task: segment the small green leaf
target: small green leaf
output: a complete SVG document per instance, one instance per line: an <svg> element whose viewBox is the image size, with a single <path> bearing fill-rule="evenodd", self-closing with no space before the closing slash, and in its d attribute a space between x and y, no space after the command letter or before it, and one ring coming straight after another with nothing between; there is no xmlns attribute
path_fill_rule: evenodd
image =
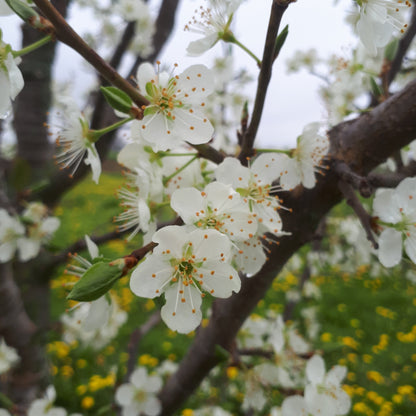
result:
<svg viewBox="0 0 416 416"><path fill-rule="evenodd" d="M395 38L387 45L384 52L384 56L386 60L390 61L390 62L394 60L394 58L396 55L398 47L398 44L399 42L397 38Z"/></svg>
<svg viewBox="0 0 416 416"><path fill-rule="evenodd" d="M286 25L283 29L278 35L275 42L274 53L274 59L276 59L280 52L280 51L284 44L287 38L288 34L288 25Z"/></svg>
<svg viewBox="0 0 416 416"><path fill-rule="evenodd" d="M220 362L224 362L228 360L230 355L229 351L217 344L215 346L215 356Z"/></svg>
<svg viewBox="0 0 416 416"><path fill-rule="evenodd" d="M39 17L38 13L31 7L26 3L19 0L6 0L6 2L11 9L21 18L25 21L27 21L31 19Z"/></svg>
<svg viewBox="0 0 416 416"><path fill-rule="evenodd" d="M78 282L74 286L70 293L68 294L67 299L79 301L92 301L97 299L109 291L114 284L122 275L122 269L119 264L110 263L101 261L92 265L84 274Z"/></svg>
<svg viewBox="0 0 416 416"><path fill-rule="evenodd" d="M376 82L374 78L372 77L370 77L370 79L371 89L373 94L376 98L381 96L382 95L382 91L379 86Z"/></svg>
<svg viewBox="0 0 416 416"><path fill-rule="evenodd" d="M106 100L112 108L125 114L129 114L133 104L131 99L126 93L115 87L109 86L111 87L100 87L101 90Z"/></svg>

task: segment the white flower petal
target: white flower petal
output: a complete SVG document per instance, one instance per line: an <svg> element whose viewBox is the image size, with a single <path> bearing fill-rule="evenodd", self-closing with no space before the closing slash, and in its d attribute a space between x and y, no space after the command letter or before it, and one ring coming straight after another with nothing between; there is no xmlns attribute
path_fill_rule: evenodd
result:
<svg viewBox="0 0 416 416"><path fill-rule="evenodd" d="M379 245L378 256L381 263L386 267L392 267L396 265L401 261L402 255L402 234L398 231L391 228L386 228L381 234L378 241Z"/></svg>
<svg viewBox="0 0 416 416"><path fill-rule="evenodd" d="M166 290L165 295L166 302L161 311L161 316L163 320L169 328L178 332L186 334L197 328L201 321L202 315L200 308L202 301L201 295L198 290L191 286L185 287L182 294L179 293L178 285L173 285Z"/></svg>
<svg viewBox="0 0 416 416"><path fill-rule="evenodd" d="M118 404L122 406L126 406L130 404L133 400L135 393L135 389L133 385L129 383L124 384L120 385L116 392L115 396L115 400Z"/></svg>
<svg viewBox="0 0 416 416"><path fill-rule="evenodd" d="M153 254L145 259L142 263L140 263L132 273L130 281L130 287L133 293L140 297L152 298L160 296L164 289L163 288L166 283L172 278L174 270L169 262L169 258L166 258Z"/></svg>
<svg viewBox="0 0 416 416"><path fill-rule="evenodd" d="M99 257L99 251L98 247L91 239L88 235L84 235L86 236L84 237L86 242L88 251L91 258L92 259Z"/></svg>
<svg viewBox="0 0 416 416"><path fill-rule="evenodd" d="M233 292L238 293L241 287L241 282L237 272L232 266L226 263L219 263L208 259L202 267L198 269L198 274L203 276L199 278L204 282L200 285L213 296L220 298L227 298L231 296Z"/></svg>
<svg viewBox="0 0 416 416"><path fill-rule="evenodd" d="M323 382L325 374L325 365L324 361L321 356L315 355L313 357L308 360L306 367L306 376L309 381L314 384L318 384Z"/></svg>
<svg viewBox="0 0 416 416"><path fill-rule="evenodd" d="M298 395L294 395L296 396L292 396L285 398L282 404L282 416L308 416L308 412L306 408L305 402L303 397Z"/></svg>
<svg viewBox="0 0 416 416"><path fill-rule="evenodd" d="M247 187L250 179L251 174L249 169L241 165L241 163L235 158L225 158L223 162L219 165L215 171L215 176L217 180L225 184L231 185L234 189L243 188Z"/></svg>

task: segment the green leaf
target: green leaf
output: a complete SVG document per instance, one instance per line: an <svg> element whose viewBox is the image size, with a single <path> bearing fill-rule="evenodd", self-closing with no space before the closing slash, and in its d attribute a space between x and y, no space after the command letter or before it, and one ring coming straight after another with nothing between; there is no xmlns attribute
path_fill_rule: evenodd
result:
<svg viewBox="0 0 416 416"><path fill-rule="evenodd" d="M21 18L25 21L27 21L31 19L39 17L38 13L31 7L26 3L19 0L6 0L6 2L11 9Z"/></svg>
<svg viewBox="0 0 416 416"><path fill-rule="evenodd" d="M230 355L229 351L217 344L215 346L215 353L214 351L215 356L220 362L224 362L228 360Z"/></svg>
<svg viewBox="0 0 416 416"><path fill-rule="evenodd" d="M382 94L382 92L379 86L376 82L374 78L372 77L370 77L370 81L371 89L373 94L376 98L381 96Z"/></svg>
<svg viewBox="0 0 416 416"><path fill-rule="evenodd" d="M284 44L287 38L288 34L288 25L286 25L283 29L278 35L275 42L274 53L274 59L276 59L280 52L280 51Z"/></svg>
<svg viewBox="0 0 416 416"><path fill-rule="evenodd" d="M126 114L129 114L132 107L132 100L126 93L115 87L109 86L111 87L100 87L101 91L109 105L116 110Z"/></svg>
<svg viewBox="0 0 416 416"><path fill-rule="evenodd" d="M390 62L394 60L394 58L396 55L398 47L399 40L396 38L395 38L387 45L384 52L384 56L386 60L390 61Z"/></svg>
<svg viewBox="0 0 416 416"><path fill-rule="evenodd" d="M78 282L74 286L70 293L68 294L67 299L79 301L92 301L97 299L109 291L114 284L122 275L122 269L119 264L110 263L101 261L92 265L84 274Z"/></svg>

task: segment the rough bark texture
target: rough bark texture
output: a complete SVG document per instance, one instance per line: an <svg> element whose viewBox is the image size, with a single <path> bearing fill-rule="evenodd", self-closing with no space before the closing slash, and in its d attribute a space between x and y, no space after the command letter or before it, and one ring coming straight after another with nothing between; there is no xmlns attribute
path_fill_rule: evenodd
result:
<svg viewBox="0 0 416 416"><path fill-rule="evenodd" d="M36 342L35 336L37 332L36 326L28 316L24 307L19 288L17 286L14 279L11 264L0 264L0 333L4 338L7 344L16 348L20 357L20 363L12 372L8 385L2 386L2 390L6 394L15 402L24 406L29 404L37 395L39 391L39 382L46 376L46 370L42 345Z"/></svg>
<svg viewBox="0 0 416 416"><path fill-rule="evenodd" d="M226 300L217 300L213 309L213 314L208 326L199 330L192 345L176 373L169 379L160 395L163 406L163 415L171 415L175 413L213 367L219 363L215 353L216 344L229 349L241 325L265 294L282 268L291 256L303 245L313 239L317 226L322 218L331 208L343 199L338 187L338 178L331 166L324 176L319 176L317 185L311 191L298 186L284 201L284 205L293 209L293 213L281 212L284 230L293 233L279 239L280 244L271 247L270 259L256 276L249 279L243 277L241 291ZM367 174L390 155L416 138L416 79L402 91L389 99L372 111L354 120L339 124L329 132L331 143L331 164L341 161L346 162L356 173Z"/></svg>

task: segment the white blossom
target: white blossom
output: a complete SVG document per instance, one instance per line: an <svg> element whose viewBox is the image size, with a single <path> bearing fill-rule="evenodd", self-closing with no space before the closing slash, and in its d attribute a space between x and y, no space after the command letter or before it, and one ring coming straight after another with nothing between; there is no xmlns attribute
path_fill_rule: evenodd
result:
<svg viewBox="0 0 416 416"><path fill-rule="evenodd" d="M218 167L215 172L215 176L218 181L232 186L243 197L243 201L247 204L254 217L257 219L259 228L258 232L260 236L263 232L269 232L275 234L276 236L283 235L281 218L277 211L281 207L277 196L270 194L277 189L271 183L279 177L281 156L285 156L278 154L264 153L255 159L250 168L242 166L238 160L234 158L226 158Z"/></svg>
<svg viewBox="0 0 416 416"><path fill-rule="evenodd" d="M195 329L203 318L200 309L204 292L208 292L215 297L226 298L239 291L241 283L236 270L228 263L230 256L230 243L227 237L215 230L202 230L198 229L188 233L184 227L174 226L168 226L161 229L154 234L153 241L158 244L150 255L133 271L130 282L131 290L138 296L150 298L154 298L164 293L166 302L161 311L162 318L171 329L183 333L187 333Z"/></svg>
<svg viewBox="0 0 416 416"><path fill-rule="evenodd" d="M88 122L81 112L74 108L74 104L69 104L66 114L66 127L60 133L56 142L60 149L59 153L55 157L56 161L63 168L71 168L70 178L72 177L83 159L84 163L91 166L93 179L98 184L101 171L101 162L94 143L90 135L90 131ZM88 155L84 160L85 154Z"/></svg>
<svg viewBox="0 0 416 416"><path fill-rule="evenodd" d="M13 258L17 249L19 252L19 256L22 256L22 249L20 243L25 234L25 229L18 219L9 215L6 210L0 208L0 262L4 263L9 261Z"/></svg>
<svg viewBox="0 0 416 416"><path fill-rule="evenodd" d="M212 182L201 192L194 188L182 188L176 191L172 194L171 203L172 208L180 215L186 225L204 229L215 229L224 234L232 241L242 241L253 237L257 230L257 221L250 212L247 205L243 201L240 195L229 186L219 182Z"/></svg>
<svg viewBox="0 0 416 416"><path fill-rule="evenodd" d="M191 42L190 43L187 49L188 54L192 56L199 56L211 48L221 39L222 39L230 33L229 29L234 13L241 3L242 0L227 0L223 1L219 0L209 0L207 7L200 6L199 9L195 10L195 14L185 27L186 30L202 35L202 38Z"/></svg>
<svg viewBox="0 0 416 416"><path fill-rule="evenodd" d="M162 388L162 379L157 375L148 375L147 370L143 367L139 367L131 374L129 383L126 383L119 386L116 392L115 397L116 402L122 407L122 416L136 416L143 413L149 416L155 416L160 414L161 406L159 399L156 397L156 393Z"/></svg>
<svg viewBox="0 0 416 416"><path fill-rule="evenodd" d="M58 407L53 407L53 404L56 398L56 393L55 388L51 385L46 390L44 398L34 400L31 404L27 412L27 416L67 416L67 412L64 408Z"/></svg>
<svg viewBox="0 0 416 416"><path fill-rule="evenodd" d="M0 119L6 118L10 112L12 107L12 102L23 88L24 84L23 77L17 65L19 64L21 58L13 58L12 51L10 45L6 44L2 41L2 35L0 29L0 92L1 90L0 99ZM2 11L0 8L0 16Z"/></svg>
<svg viewBox="0 0 416 416"><path fill-rule="evenodd" d="M356 27L361 41L368 50L370 54L377 55L377 48L386 46L390 39L395 29L400 32L404 32L405 26L400 18L400 12L412 5L409 0L361 0L356 3L360 3L360 16Z"/></svg>
<svg viewBox="0 0 416 416"><path fill-rule="evenodd" d="M283 189L289 190L301 184L306 188L314 188L316 181L315 172L320 174L323 161L329 150L329 141L327 137L319 134L318 131L320 127L320 123L310 123L304 127L302 135L298 137L297 146L293 153L293 158L287 158L282 160L283 167L281 169L283 172L280 178L280 183Z"/></svg>
<svg viewBox="0 0 416 416"><path fill-rule="evenodd" d="M16 351L13 347L9 347L6 343L4 339L2 338L0 342L0 374L7 372L9 369L19 361L19 357Z"/></svg>
<svg viewBox="0 0 416 416"><path fill-rule="evenodd" d="M151 103L145 107L144 117L141 121L141 126L143 138L155 151L172 149L184 141L194 144L205 143L212 139L213 127L203 112L205 104L204 100L212 91L213 80L211 72L203 65L193 65L180 74L174 76L165 72L155 72L153 65L149 63L144 63L138 68L137 77L140 90Z"/></svg>
<svg viewBox="0 0 416 416"><path fill-rule="evenodd" d="M326 374L325 371L325 364L323 360L320 356L315 355L309 359L306 368L307 386L306 384L304 397L298 395L289 397L285 399L282 405L282 416L300 415L309 416L335 416L348 414L351 404L351 399L346 392L342 389L341 382L346 377L347 368L339 365L335 366Z"/></svg>
<svg viewBox="0 0 416 416"><path fill-rule="evenodd" d="M402 258L402 246L413 263L416 263L416 178L405 178L395 190L387 189L377 192L373 202L374 213L380 221L383 228L378 241L379 245L378 256L381 263L386 267L392 267L398 264Z"/></svg>

